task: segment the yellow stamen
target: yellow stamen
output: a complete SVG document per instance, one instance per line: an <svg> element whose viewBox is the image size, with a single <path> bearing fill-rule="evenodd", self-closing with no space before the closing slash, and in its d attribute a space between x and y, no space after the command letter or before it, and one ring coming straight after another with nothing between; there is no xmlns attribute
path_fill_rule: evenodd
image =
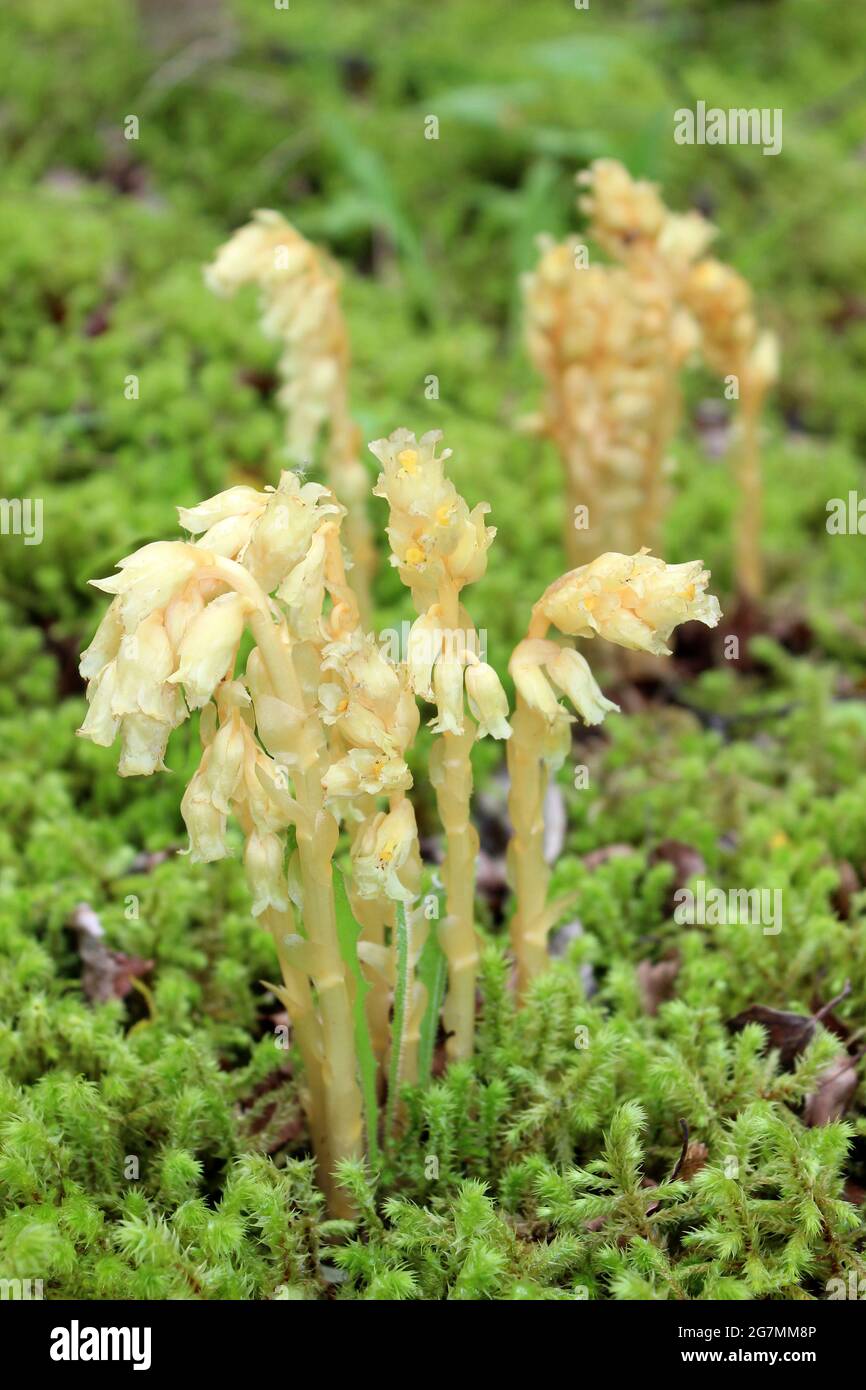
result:
<svg viewBox="0 0 866 1390"><path fill-rule="evenodd" d="M436 524L440 526L447 526L453 512L453 503L445 503L438 508L435 515Z"/></svg>
<svg viewBox="0 0 866 1390"><path fill-rule="evenodd" d="M348 709L349 705L349 700L345 698L338 703L337 708L337 712L343 712Z"/></svg>
<svg viewBox="0 0 866 1390"><path fill-rule="evenodd" d="M403 469L411 474L416 472L418 457L417 451L410 449L404 449L399 452L396 459Z"/></svg>
<svg viewBox="0 0 866 1390"><path fill-rule="evenodd" d="M410 565L420 565L425 560L425 555L423 550L416 546L411 546L407 548L405 556L405 562Z"/></svg>

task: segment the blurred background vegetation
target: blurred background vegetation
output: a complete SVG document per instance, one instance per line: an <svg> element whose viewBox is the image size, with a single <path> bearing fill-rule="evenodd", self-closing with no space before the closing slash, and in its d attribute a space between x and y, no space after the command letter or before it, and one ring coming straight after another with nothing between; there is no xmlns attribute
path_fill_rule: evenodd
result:
<svg viewBox="0 0 866 1390"><path fill-rule="evenodd" d="M277 971L270 944L252 920L239 861L201 867L168 852L185 842L178 801L199 756L194 719L172 736L169 776L120 782L115 754L73 738L84 709L76 659L105 604L86 584L142 542L177 535L176 511L241 478L274 483L284 462L273 345L260 336L254 296L220 303L205 290L201 267L254 207L275 207L341 262L353 352L352 408L368 440L403 426L444 430L457 485L471 503L488 499L499 534L471 610L501 670L541 588L563 569L560 466L552 448L515 429L541 395L521 343L519 275L534 263L536 235L580 229L573 178L593 157L612 156L660 184L671 208L699 207L721 227L716 250L754 284L761 319L780 334L784 370L765 422L770 613L800 635L800 660L765 642L757 692L727 663L686 692L705 718L662 707L616 721L580 755L607 760L590 791L571 796L561 887L582 887L583 961L595 963L603 998L656 1055L664 1029L638 1001L635 966L671 946L683 952L680 997L732 1013L755 1001L809 1011L854 980L844 1011L862 1020L866 985L862 892L849 916L831 902L840 859L866 883L866 723L861 699L866 661L861 538L826 535L826 501L860 487L866 433L866 168L866 7L813 0L591 0L587 11L565 0L377 0L371 3L239 0L4 0L0 23L0 495L44 499L44 543L0 539L0 1072L40 1090L50 1144L25 1128L21 1158L0 1171L31 1235L52 1219L29 1167L34 1152L104 1195L90 1158L123 1111L134 1117L130 1152L153 1147L148 1189L168 1213L198 1184L217 1189L222 1157L248 1144L254 1107L276 1096L267 1153L304 1142L289 1070L274 1077L273 1000L257 983ZM712 379L693 373L680 440L665 559L703 558L729 604L735 496L725 452L728 408ZM798 906L782 938L673 931L648 851L664 834L699 847L714 875L784 885ZM783 108L784 150L675 145L673 112L696 103ZM87 901L145 989L126 982L109 1008L92 1010L69 915ZM73 1273L82 1250L103 1248L76 1212L50 1258ZM409 615L396 576L383 565L377 584L378 626ZM589 875L580 855L624 840L636 852ZM78 1133L67 1124L66 1068L91 1119ZM661 1102L656 1108L665 1165L680 1142ZM478 781L486 796L498 750L478 747ZM146 1297L107 1272L92 1287ZM696 1096L711 1067L702 1059L684 1091ZM626 1095L646 1080L629 1062ZM138 117L138 140L124 139L126 117ZM439 139L423 138L429 115L439 119ZM139 376L139 399L124 396L129 375ZM5 1255L21 1235L12 1216Z"/></svg>
<svg viewBox="0 0 866 1390"><path fill-rule="evenodd" d="M83 583L143 540L175 533L174 505L198 500L240 473L274 482L281 464L281 422L273 400L275 347L260 338L253 298L228 306L209 297L200 267L255 206L274 206L331 250L346 269L346 301L355 358L352 386L356 414L368 439L402 426L443 429L469 502L489 498L500 534L475 618L500 640L492 656L502 661L539 587L561 569L559 469L551 449L516 434L514 423L539 397L521 345L518 276L534 262L536 234L576 228L574 174L595 156L617 156L635 174L659 180L671 207L698 206L721 226L717 249L755 284L761 317L780 333L785 361L768 436L770 580L817 617L846 610L845 637L861 639L857 538L825 544L825 500L857 485L856 451L866 438L866 242L863 237L866 86L862 80L866 11L809 0L613 2L578 10L566 0L329 3L211 0L7 0L0 21L2 64L0 212L0 449L4 495L44 497L46 540L39 551L5 545L2 593L20 621L76 645L96 611ZM696 376L682 440L668 558L701 552L723 591L730 586L731 499L718 387ZM696 102L783 108L784 152L766 158L757 147L687 147L673 143L673 110ZM387 572L378 591L384 615L399 593ZM125 399L124 379L139 375L140 399ZM439 118L439 139L423 138L428 114ZM139 139L124 139L126 116L138 117ZM425 399L424 382L438 376L439 400Z"/></svg>

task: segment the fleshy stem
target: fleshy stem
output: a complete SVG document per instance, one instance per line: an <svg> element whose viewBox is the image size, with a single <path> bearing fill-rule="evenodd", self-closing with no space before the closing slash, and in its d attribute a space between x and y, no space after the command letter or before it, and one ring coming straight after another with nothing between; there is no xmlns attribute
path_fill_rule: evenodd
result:
<svg viewBox="0 0 866 1390"><path fill-rule="evenodd" d="M395 967L395 979L386 1121L386 1141L393 1140L398 1111L399 1090L403 1071L403 1059L409 990L411 942L411 918L404 903L397 904Z"/></svg>
<svg viewBox="0 0 866 1390"><path fill-rule="evenodd" d="M301 811L296 830L304 908L303 919L307 937L314 947L308 958L321 1018L323 1052L321 1065L329 1160L334 1166L343 1158L360 1156L362 1149L362 1101L358 1083L351 1001L338 940L332 876L332 859L338 836L336 821L325 808L321 779L323 770L318 762L295 778L295 796ZM294 669L290 644L282 643L267 600L249 573L233 561L215 556L215 574L254 603L249 623L276 695L294 710L305 710L301 687ZM343 1191L331 1187L332 1173L322 1173L324 1187L332 1193L332 1208L338 1215L351 1211Z"/></svg>
<svg viewBox="0 0 866 1390"><path fill-rule="evenodd" d="M740 497L740 511L737 539L736 567L740 588L747 597L754 599L759 598L763 590L763 571L761 551L761 537L763 498L759 437L759 423L766 390L764 384L751 381L748 366L741 366L739 373L741 393L738 427L737 465Z"/></svg>
<svg viewBox="0 0 866 1390"><path fill-rule="evenodd" d="M469 818L473 780L471 754L476 726L468 714L464 714L464 728L461 734L446 732L433 742L430 758L430 777L436 794L438 811L445 833L445 853L442 866L442 878L446 894L446 915L439 928L440 941L448 962L448 990L443 1011L443 1021L448 1038L446 1048L449 1061L465 1060L472 1055L474 1045L476 980L479 958L474 919L474 893L479 837ZM463 621L468 634L470 621L459 605L457 588L446 580L440 587L439 599L442 610L442 625L447 633L455 634Z"/></svg>
<svg viewBox="0 0 866 1390"><path fill-rule="evenodd" d="M541 754L546 729L543 715L530 708L518 691L512 722L513 734L506 747L509 782L508 807L512 833L507 852L509 872L516 903L510 926L511 945L517 968L517 994L522 999L531 980L546 968L548 923L546 909L549 872L543 853L544 829L544 802L548 779L547 767Z"/></svg>
<svg viewBox="0 0 866 1390"><path fill-rule="evenodd" d="M512 723L513 733L507 745L507 764L509 775L508 811L512 829L507 855L516 903L510 926L510 937L517 968L517 995L521 1000L532 980L548 967L547 939L552 919L546 905L550 873L544 855L544 803L549 774L543 754L547 726L543 715L531 708L518 690ZM535 607L532 612L526 640L544 639L551 623Z"/></svg>

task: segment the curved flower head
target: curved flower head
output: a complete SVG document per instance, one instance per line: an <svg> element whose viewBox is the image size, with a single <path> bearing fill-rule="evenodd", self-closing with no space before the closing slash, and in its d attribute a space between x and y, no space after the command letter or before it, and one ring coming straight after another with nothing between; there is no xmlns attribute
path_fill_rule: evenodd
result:
<svg viewBox="0 0 866 1390"><path fill-rule="evenodd" d="M694 619L710 627L716 626L721 616L718 600L705 591L709 576L699 560L671 566L643 550L631 556L610 552L560 578L550 586L534 609L533 629L551 623L565 634L583 637L599 636L627 648L662 655L670 654L666 643L675 626Z"/></svg>
<svg viewBox="0 0 866 1390"><path fill-rule="evenodd" d="M176 593L185 586L196 570L205 566L210 557L208 552L190 543L176 541L149 543L118 563L119 574L90 581L93 586L105 592L119 596L119 612L126 632L133 632L144 619L157 609L164 609Z"/></svg>
<svg viewBox="0 0 866 1390"><path fill-rule="evenodd" d="M298 461L310 456L321 428L334 414L335 396L342 395L349 347L340 304L340 274L336 266L275 211L259 209L250 223L238 230L220 250L214 262L205 271L206 284L219 295L233 295L241 285L256 283L262 291L263 331L284 343L279 370L285 381L278 398L287 411L287 443L290 454Z"/></svg>
<svg viewBox="0 0 866 1390"><path fill-rule="evenodd" d="M282 583L288 582L293 571L308 555L314 536L327 518L343 515L343 509L335 500L330 489L315 483L302 483L297 473L287 470L282 473L278 487L270 490L266 505L252 527L249 543L240 559L266 593L271 593Z"/></svg>
<svg viewBox="0 0 866 1390"><path fill-rule="evenodd" d="M412 590L418 611L426 611L436 600L443 580L458 589L484 575L488 551L496 532L483 521L490 507L482 502L471 510L444 473L444 463L450 456L450 449L436 455L436 446L442 436L440 431L430 431L418 440L412 432L400 428L387 439L374 440L368 447L384 467L373 493L388 500L390 507L388 534L392 551L391 564L399 569L402 581Z"/></svg>

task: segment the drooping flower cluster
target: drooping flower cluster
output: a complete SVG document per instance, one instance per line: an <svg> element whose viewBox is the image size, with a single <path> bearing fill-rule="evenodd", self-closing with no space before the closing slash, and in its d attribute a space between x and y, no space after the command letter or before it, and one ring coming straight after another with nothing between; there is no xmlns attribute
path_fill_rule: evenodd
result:
<svg viewBox="0 0 866 1390"><path fill-rule="evenodd" d="M263 331L283 344L280 370L284 382L279 398L287 413L287 443L291 456L299 462L309 457L321 430L328 424L348 358L348 341L339 301L340 271L331 261L274 211L260 210L224 244L205 273L209 288L226 297L248 284L256 284L262 291Z"/></svg>
<svg viewBox="0 0 866 1390"><path fill-rule="evenodd" d="M188 709L202 706L233 662L244 623L244 600L236 595L212 595L217 586L208 578L210 555L205 550L179 542L158 542L145 546L119 563L120 574L92 582L95 586L115 596L92 641L81 657L80 673L87 681L88 713L78 733L105 748L121 735L120 776L147 775L161 768L169 735L188 716Z"/></svg>
<svg viewBox="0 0 866 1390"><path fill-rule="evenodd" d="M575 266L581 250L576 238L560 245L544 240L538 268L524 279L528 352L548 387L539 429L554 439L563 461L567 486L566 538L569 555L579 561L601 548L629 548L635 541L635 525L643 526L643 539L652 539L653 526L662 509L669 422L676 420L677 406L671 370L694 346L686 319L673 313L670 295L662 277L645 275L637 279L623 266Z"/></svg>
<svg viewBox="0 0 866 1390"><path fill-rule="evenodd" d="M232 295L243 285L256 284L261 290L263 331L283 344L278 370L284 382L278 397L286 412L288 453L295 462L308 463L321 433L327 429L328 443L325 463L327 478L347 509L346 528L354 566L352 580L363 612L368 607L367 584L376 558L366 513L368 481L360 456L360 433L350 416L348 395L349 341L340 301L341 276L338 267L276 212L262 209L221 248L205 275L210 288L222 295Z"/></svg>
<svg viewBox="0 0 866 1390"><path fill-rule="evenodd" d="M721 617L717 599L705 591L710 576L699 561L671 566L643 550L634 555L607 553L552 583L534 607L526 638L515 649L509 666L518 695L507 759L510 777L509 812L514 833L508 849L509 873L517 900L511 930L521 992L547 964L546 936L557 918L557 907L547 903L548 872L543 853L544 799L548 776L567 757L571 717L557 696L563 693L586 724L598 724L616 707L600 690L580 653L547 637L551 624L566 636L590 638L598 636L621 647L669 655L667 641L676 625L692 619L714 627Z"/></svg>
<svg viewBox="0 0 866 1390"><path fill-rule="evenodd" d="M487 503L469 507L444 471L451 451L435 452L441 433L431 431L419 440L406 429L369 445L383 467L374 494L386 499L390 508L388 532L393 564L411 592L418 617L410 632L407 665L413 692L436 706L431 726L437 735L430 758L430 774L445 835L442 877L446 890L446 917L438 933L449 964L449 988L444 1015L450 1055L455 1058L471 1055L474 1026L477 943L474 924L474 887L478 837L469 815L472 787L471 747L475 737L510 738L507 700L497 673L486 661L476 631L459 598L465 586L483 576L496 528L486 526Z"/></svg>
<svg viewBox="0 0 866 1390"><path fill-rule="evenodd" d="M775 346L769 334L757 338L750 290L738 274L704 255L716 229L696 211L678 215L666 208L654 184L632 178L618 161L600 160L579 176L591 239L614 259L614 265L587 265L586 250L574 237L559 245L543 238L539 267L524 279L528 350L548 386L543 413L534 426L554 439L565 466L568 499L567 552L579 564L605 550L632 551L645 544L654 549L666 506L669 447L680 415L679 373L700 351L712 370L740 377L745 414L776 377ZM747 439L747 467L739 469L745 513L759 511L760 489L755 450ZM755 528L747 520L742 551L756 548Z"/></svg>
<svg viewBox="0 0 866 1390"><path fill-rule="evenodd" d="M419 616L410 631L407 659L412 687L418 696L435 704L437 713L431 725L436 733L464 733L464 695L479 726L478 735L508 738L507 700L495 670L481 658L474 628L457 600L464 586L481 578L487 569L487 552L497 532L483 520L491 508L483 502L470 509L443 469L452 451L435 452L442 433L433 430L418 440L407 430L397 430L388 438L373 442L369 447L383 467L373 494L387 499L391 511L388 532L392 563L411 592Z"/></svg>
<svg viewBox="0 0 866 1390"><path fill-rule="evenodd" d="M598 636L629 649L646 651L658 655L670 655L666 642L675 627L692 619L714 628L720 619L719 601L705 590L710 576L699 561L671 565L643 550L634 555L604 554L591 563L562 576L549 587L534 608L533 626L552 624L565 634L587 638Z"/></svg>

